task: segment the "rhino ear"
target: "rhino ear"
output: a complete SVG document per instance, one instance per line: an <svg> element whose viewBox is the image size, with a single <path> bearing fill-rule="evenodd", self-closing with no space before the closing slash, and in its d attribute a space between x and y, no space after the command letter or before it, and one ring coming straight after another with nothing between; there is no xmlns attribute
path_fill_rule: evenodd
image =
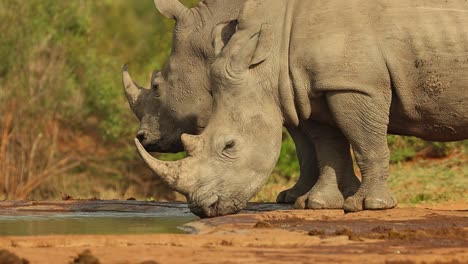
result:
<svg viewBox="0 0 468 264"><path fill-rule="evenodd" d="M188 12L186 12L190 9L184 6L184 5L177 0L154 0L154 3L158 11L163 15L168 18L178 20L182 19Z"/></svg>
<svg viewBox="0 0 468 264"><path fill-rule="evenodd" d="M216 57L218 55L227 44L232 37L236 31L237 25L238 24L237 20L233 20L226 23L221 23L219 24L213 29L212 34L212 43Z"/></svg>
<svg viewBox="0 0 468 264"><path fill-rule="evenodd" d="M273 44L273 34L272 30L271 25L267 24L263 24L260 29L261 30L251 33L248 38L239 38L239 42L236 46L232 51L230 63L232 68L240 71L245 70L253 66L261 63L267 59L270 55L272 50Z"/></svg>
<svg viewBox="0 0 468 264"><path fill-rule="evenodd" d="M250 63L250 65L253 65L258 64L262 62L267 59L270 55L273 47L273 35L272 28L270 24L266 24L262 25L261 30L259 34L259 38L257 46L254 54Z"/></svg>

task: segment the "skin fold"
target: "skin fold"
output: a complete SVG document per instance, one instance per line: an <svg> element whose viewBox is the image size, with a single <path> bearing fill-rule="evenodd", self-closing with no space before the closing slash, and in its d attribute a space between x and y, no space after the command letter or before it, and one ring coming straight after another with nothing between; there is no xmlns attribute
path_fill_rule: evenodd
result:
<svg viewBox="0 0 468 264"><path fill-rule="evenodd" d="M193 212L205 218L238 212L261 187L273 169L280 151L282 126L298 128L314 145L319 176L312 189L296 201L297 206L321 204L320 200L342 203L334 194L337 190L346 193L338 180L350 173L352 165L348 159L350 142L362 176L362 181L357 191L345 199L343 206L346 211L357 211L365 209L389 209L397 204L387 188L389 153L387 145L387 133L416 136L426 140L443 141L463 140L468 138L468 26L468 3L461 1L383 1L345 0L317 1L248 0L244 3L235 33L227 43L215 41L215 51L220 51L210 69L210 83L213 94L212 114L207 127L199 136L182 135L182 141L189 158L173 162L162 162L150 156L137 140L138 150L153 171L176 186L183 186Z"/></svg>

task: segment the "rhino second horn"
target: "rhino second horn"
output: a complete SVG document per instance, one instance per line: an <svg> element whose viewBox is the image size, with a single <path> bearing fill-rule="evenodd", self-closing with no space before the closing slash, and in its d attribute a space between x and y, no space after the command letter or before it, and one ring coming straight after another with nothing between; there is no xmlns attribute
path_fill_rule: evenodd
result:
<svg viewBox="0 0 468 264"><path fill-rule="evenodd" d="M186 19L186 16L190 13L190 9L186 7L181 3L177 0L154 0L154 3L158 11L163 15L168 18L178 20L176 21L181 21Z"/></svg>
<svg viewBox="0 0 468 264"><path fill-rule="evenodd" d="M122 80L125 91L126 96L133 111L136 113L136 109L135 109L137 101L139 96L142 92L143 88L139 87L132 79L128 71L128 69L127 64L123 66L122 76Z"/></svg>
<svg viewBox="0 0 468 264"><path fill-rule="evenodd" d="M201 140L200 136L191 135L187 134L182 134L181 136L181 140L185 150L190 156L196 155L198 150L200 149L201 141Z"/></svg>
<svg viewBox="0 0 468 264"><path fill-rule="evenodd" d="M189 194L191 189L194 184L194 180L192 175L186 173L186 170L192 167L188 164L190 161L188 157L184 159L176 161L161 161L155 158L149 154L141 144L139 140L135 139L135 144L138 151L140 155L145 162L152 171L174 190L179 192L185 195Z"/></svg>

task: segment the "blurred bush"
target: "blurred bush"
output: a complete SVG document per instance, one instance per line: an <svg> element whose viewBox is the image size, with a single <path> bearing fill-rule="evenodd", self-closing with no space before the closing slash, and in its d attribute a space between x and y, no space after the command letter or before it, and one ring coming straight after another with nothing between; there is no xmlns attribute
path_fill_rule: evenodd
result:
<svg viewBox="0 0 468 264"><path fill-rule="evenodd" d="M133 172L136 163L140 163L130 142L138 124L128 107L122 91L121 80L121 66L128 61L137 80L147 80L152 69L161 67L170 52L172 21L155 14L153 1L98 1L84 0L66 1L44 0L0 0L0 56L2 60L0 67L0 136L0 198L25 198L34 190L40 192L42 197L52 190L43 183L56 174L71 176L87 174L91 178L111 179L104 181L107 189L124 188L129 178L135 178L131 182L141 182L139 174L150 174L146 171ZM86 195L99 195L101 190L95 190ZM62 165L55 169L56 164Z"/></svg>

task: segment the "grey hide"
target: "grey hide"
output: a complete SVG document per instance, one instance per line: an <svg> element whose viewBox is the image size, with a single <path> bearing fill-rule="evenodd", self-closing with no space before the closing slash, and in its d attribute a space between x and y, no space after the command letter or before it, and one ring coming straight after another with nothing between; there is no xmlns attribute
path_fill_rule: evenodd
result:
<svg viewBox="0 0 468 264"><path fill-rule="evenodd" d="M299 207L306 206L316 187L339 178L350 164L339 156L350 151L343 135L352 146L362 177L362 182L356 193L346 199L343 206L346 211L393 208L397 203L387 189L389 154L386 137L387 133L416 136L426 140L452 141L468 139L468 3L464 0L443 1L427 0L336 0L322 1L300 0L246 0L241 12L236 32L225 46L214 37L215 50L220 52L210 70L211 88L214 99L211 120L200 136L182 135L182 142L188 154L187 158L174 162L162 162L150 156L137 140L135 144L150 168L187 196L192 212L203 217L211 217L238 212L261 187L273 169L278 157L281 144L281 126L296 127L311 140L319 143L315 145L320 176L313 189L295 202ZM335 147L341 143L342 149L335 149L326 144L328 139Z"/></svg>
<svg viewBox="0 0 468 264"><path fill-rule="evenodd" d="M199 134L208 123L211 112L212 100L209 82L209 67L215 58L215 50L213 46L223 46L235 32L238 16L244 0L231 1L223 0L202 1L195 7L190 9L183 6L176 0L155 1L157 9L164 15L177 20L174 32L173 50L168 62L160 72L154 72L151 79L151 89L144 89L132 80L125 65L123 72L123 82L129 103L133 111L140 121L140 130L136 136L147 151L166 152L178 152L183 150L180 138L182 133ZM343 170L336 176L334 171L319 169L317 164L316 149L342 149L349 145L343 135L336 129L325 127L319 140L310 137L299 128L290 124L287 128L295 143L301 170L298 182L291 188L280 193L277 200L281 203L294 203L296 199L310 191L307 201L302 201L303 207L316 209L327 208L341 208L345 198L355 193L359 185L359 180L355 177L349 152L341 151L336 153L334 163ZM311 191L312 186L317 182L320 174L334 174L322 181Z"/></svg>

